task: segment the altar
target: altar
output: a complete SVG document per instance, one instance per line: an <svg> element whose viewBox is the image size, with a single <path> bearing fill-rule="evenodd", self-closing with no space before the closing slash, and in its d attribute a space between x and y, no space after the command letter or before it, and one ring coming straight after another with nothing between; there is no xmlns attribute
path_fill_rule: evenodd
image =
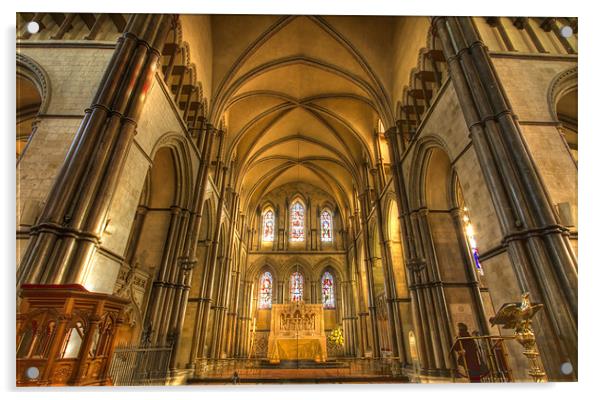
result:
<svg viewBox="0 0 602 400"><path fill-rule="evenodd" d="M268 342L268 358L270 363L276 364L283 360L312 360L316 362L325 362L327 357L326 340L324 329L323 304L306 304L299 302L287 304L272 304L271 327Z"/></svg>

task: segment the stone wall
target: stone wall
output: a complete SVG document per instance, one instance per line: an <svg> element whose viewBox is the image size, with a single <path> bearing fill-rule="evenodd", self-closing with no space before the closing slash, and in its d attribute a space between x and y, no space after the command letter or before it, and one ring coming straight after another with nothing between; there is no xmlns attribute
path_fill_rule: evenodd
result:
<svg viewBox="0 0 602 400"><path fill-rule="evenodd" d="M493 57L494 65L518 120L526 143L553 204L569 203L575 226L571 228L576 234L578 227L577 215L578 211L578 176L577 165L558 127L557 117L551 112L556 106L550 102L557 100L548 97L555 78L566 71L576 68L578 59L574 56L552 56L548 57L506 56L499 55ZM521 73L517 74L518 69Z"/></svg>

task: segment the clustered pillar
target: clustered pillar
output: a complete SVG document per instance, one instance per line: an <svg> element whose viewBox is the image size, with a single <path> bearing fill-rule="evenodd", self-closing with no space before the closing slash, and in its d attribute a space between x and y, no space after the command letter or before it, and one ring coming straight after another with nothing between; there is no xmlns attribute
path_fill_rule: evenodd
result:
<svg viewBox="0 0 602 400"><path fill-rule="evenodd" d="M136 131L137 122L152 84L159 59L173 16L152 14L133 15L118 42L91 105L87 110L63 165L51 190L38 222L31 230L31 239L18 272L18 283L43 283L50 284L73 283L84 283L87 270L107 223L107 214L113 195Z"/></svg>
<svg viewBox="0 0 602 400"><path fill-rule="evenodd" d="M412 307L413 325L418 345L421 368L421 372L434 375L445 372L443 363L446 358L435 339L435 335L441 335L434 320L434 310L428 306L433 304L430 296L429 289L424 285L427 281L426 268L426 260L421 251L419 244L420 239L417 224L416 215L411 213L402 166L402 155L405 150L405 145L402 133L395 126L385 132L391 157L391 167L397 200L398 211L406 265L408 282Z"/></svg>

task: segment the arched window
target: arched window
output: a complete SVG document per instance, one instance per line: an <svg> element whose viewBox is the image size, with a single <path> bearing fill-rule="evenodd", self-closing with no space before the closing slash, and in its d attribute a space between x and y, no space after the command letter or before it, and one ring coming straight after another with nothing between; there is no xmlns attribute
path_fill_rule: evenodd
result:
<svg viewBox="0 0 602 400"><path fill-rule="evenodd" d="M323 275L321 280L322 290L322 299L323 307L327 309L335 309L334 284L334 280L332 274L326 270Z"/></svg>
<svg viewBox="0 0 602 400"><path fill-rule="evenodd" d="M290 298L291 302L297 302L303 300L303 287L304 282L303 275L299 272L295 272L291 275L290 284Z"/></svg>
<svg viewBox="0 0 602 400"><path fill-rule="evenodd" d="M473 226L470 220L467 207L462 208L463 213L462 218L464 225L466 237L470 248L473 259L474 265L477 271L480 275L484 275L484 273L481 265Z"/></svg>
<svg viewBox="0 0 602 400"><path fill-rule="evenodd" d="M292 205L290 211L290 227L291 225L290 234L290 240L294 242L304 241L304 207L298 199Z"/></svg>
<svg viewBox="0 0 602 400"><path fill-rule="evenodd" d="M270 309L272 305L272 295L273 291L272 287L273 281L271 273L269 271L265 271L260 277L259 286L259 298L258 309Z"/></svg>
<svg viewBox="0 0 602 400"><path fill-rule="evenodd" d="M321 223L321 240L324 242L332 242L332 217L331 213L327 210L323 210L320 217Z"/></svg>
<svg viewBox="0 0 602 400"><path fill-rule="evenodd" d="M263 242L273 242L274 238L274 213L271 209L267 209L263 215Z"/></svg>

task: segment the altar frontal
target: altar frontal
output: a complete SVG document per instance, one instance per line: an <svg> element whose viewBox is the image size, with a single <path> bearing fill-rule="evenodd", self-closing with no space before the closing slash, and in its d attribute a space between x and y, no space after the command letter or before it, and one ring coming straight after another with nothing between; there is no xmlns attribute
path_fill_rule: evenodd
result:
<svg viewBox="0 0 602 400"><path fill-rule="evenodd" d="M273 304L272 309L271 328L268 340L268 358L270 363L277 364L282 360L312 360L316 362L325 362L327 357L326 340L324 329L323 304L306 304L299 302L287 304Z"/></svg>

